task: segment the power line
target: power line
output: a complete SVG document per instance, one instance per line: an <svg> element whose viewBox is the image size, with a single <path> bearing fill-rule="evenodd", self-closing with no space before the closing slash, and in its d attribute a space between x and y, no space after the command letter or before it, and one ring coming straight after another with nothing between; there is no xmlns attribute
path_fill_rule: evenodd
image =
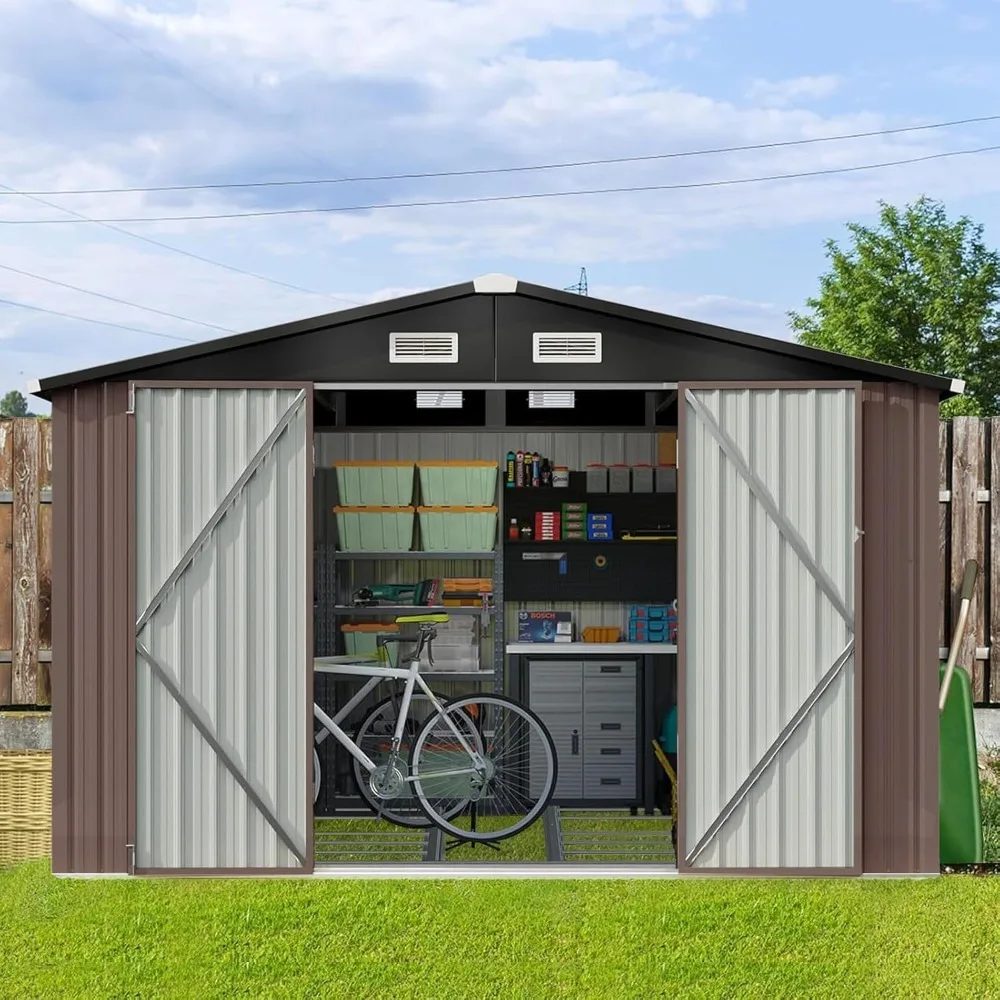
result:
<svg viewBox="0 0 1000 1000"><path fill-rule="evenodd" d="M143 305L47 277L24 271L5 264L0 264L0 269L16 274L84 294L100 298L112 302L196 325L226 333L237 333L233 329L183 316L178 314Z"/></svg>
<svg viewBox="0 0 1000 1000"><path fill-rule="evenodd" d="M43 190L20 193L35 195L58 196L157 193L315 186L409 180L440 179L546 171L593 166L604 166L657 161L741 152L759 151L941 129L977 123L1000 121L1000 115L991 115L936 123L829 136L652 154L513 166L425 172L322 178L263 181L81 189Z"/></svg>
<svg viewBox="0 0 1000 1000"><path fill-rule="evenodd" d="M192 215L138 217L118 219L88 219L62 208L82 221L103 225L175 222L212 221L357 212L413 208L454 206L628 193L640 193L714 188L853 173L925 162L959 156L972 155L1000 150L1000 144L973 149L957 150L871 164L741 178L734 178L712 181L570 190L461 198L311 208L260 210L241 212ZM29 219L25 220L0 220L0 225L72 225L71 220L55 219Z"/></svg>
<svg viewBox="0 0 1000 1000"><path fill-rule="evenodd" d="M76 321L95 324L132 332L188 343L198 343L198 341L188 338L101 320L58 311L0 297L0 304L24 309Z"/></svg>
<svg viewBox="0 0 1000 1000"><path fill-rule="evenodd" d="M55 210L74 216L80 221L93 222L119 234L169 252L247 277L300 293L324 298L354 306L361 305L358 301L301 286L219 261L190 251L95 220L58 205L43 200L33 193L20 191L1 184L2 191L28 198ZM149 58L161 63L190 85L229 110L240 115L240 109L182 71L176 63L146 48L92 12L81 7L69 0L64 1L79 14L84 14L121 40L132 46ZM300 148L302 154L322 166L322 162Z"/></svg>
<svg viewBox="0 0 1000 1000"><path fill-rule="evenodd" d="M361 305L356 300L352 300L300 286L238 267L189 251L174 246L155 239L128 231L106 221L96 220L70 209L55 204L35 195L25 193L0 183L0 189L26 198L44 206L71 216L76 220L97 225L146 244L238 274L303 293L355 305Z"/></svg>

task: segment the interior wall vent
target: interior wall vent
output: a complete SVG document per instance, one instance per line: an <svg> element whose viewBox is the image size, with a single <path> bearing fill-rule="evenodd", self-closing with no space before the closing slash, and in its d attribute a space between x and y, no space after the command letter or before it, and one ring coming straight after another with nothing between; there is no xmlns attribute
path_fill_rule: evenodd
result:
<svg viewBox="0 0 1000 1000"><path fill-rule="evenodd" d="M575 391L571 390L564 391L542 390L529 390L529 409L570 409L575 407Z"/></svg>
<svg viewBox="0 0 1000 1000"><path fill-rule="evenodd" d="M565 364L602 363L602 334L598 332L562 333L547 332L534 332L533 337L533 363L560 363Z"/></svg>
<svg viewBox="0 0 1000 1000"><path fill-rule="evenodd" d="M415 333L389 333L389 363L411 363L434 364L458 363L458 333Z"/></svg>
<svg viewBox="0 0 1000 1000"><path fill-rule="evenodd" d="M463 407L463 392L459 390L417 390L416 395L416 408L421 409L459 409Z"/></svg>

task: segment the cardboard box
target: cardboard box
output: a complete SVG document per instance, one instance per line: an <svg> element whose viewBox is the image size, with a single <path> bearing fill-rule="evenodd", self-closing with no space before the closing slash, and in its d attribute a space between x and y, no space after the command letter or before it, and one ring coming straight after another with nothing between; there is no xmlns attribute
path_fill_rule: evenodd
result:
<svg viewBox="0 0 1000 1000"><path fill-rule="evenodd" d="M662 466L665 465L676 466L677 462L677 434L675 431L659 432L658 439L658 455L657 464Z"/></svg>
<svg viewBox="0 0 1000 1000"><path fill-rule="evenodd" d="M520 611L518 615L518 643L538 643L571 642L573 637L572 613L560 611Z"/></svg>

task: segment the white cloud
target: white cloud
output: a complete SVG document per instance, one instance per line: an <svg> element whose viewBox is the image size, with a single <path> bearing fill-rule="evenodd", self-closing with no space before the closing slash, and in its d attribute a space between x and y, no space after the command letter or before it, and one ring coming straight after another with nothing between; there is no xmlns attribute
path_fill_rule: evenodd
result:
<svg viewBox="0 0 1000 1000"><path fill-rule="evenodd" d="M462 0L381 0L377 3L246 0L174 0L142 6L111 0L79 0L162 60L151 58L80 13L47 21L43 2L0 0L6 27L0 35L0 89L6 112L0 144L0 182L24 190L379 174L589 159L829 136L905 123L875 112L819 113L800 104L838 95L839 77L817 75L755 84L746 107L709 72L634 47L636 39L679 36L717 60L709 25L742 5L724 0ZM928 191L939 197L1000 190L997 159L984 156L874 172L770 184L254 220L126 226L209 258L346 298L365 302L501 269L534 281L564 270L567 285L583 262L607 272L696 252L717 253L698 292L605 282L611 297L771 335L784 331L784 308L729 298L721 261L732 235L824 222L835 233L844 219L866 215L879 197L897 201ZM92 217L194 214L316 205L352 205L540 191L685 183L850 166L977 144L959 134L926 133L726 155L487 177L382 182L310 188L61 197L49 199ZM251 329L346 305L246 278L91 226L0 226L0 262L235 329ZM74 324L0 306L0 370L19 371L34 357L29 376L64 369L172 346L164 339ZM207 331L0 272L0 297L198 339ZM58 211L0 193L0 221L59 217Z"/></svg>
<svg viewBox="0 0 1000 1000"><path fill-rule="evenodd" d="M803 76L785 80L773 81L758 79L753 81L747 91L747 98L768 107L784 108L797 103L824 99L833 95L843 85L840 76L829 75Z"/></svg>

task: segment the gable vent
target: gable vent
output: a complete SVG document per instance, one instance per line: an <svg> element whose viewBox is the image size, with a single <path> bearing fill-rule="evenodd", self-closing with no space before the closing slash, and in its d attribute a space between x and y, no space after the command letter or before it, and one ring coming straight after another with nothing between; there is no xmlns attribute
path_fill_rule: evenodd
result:
<svg viewBox="0 0 1000 1000"><path fill-rule="evenodd" d="M560 363L567 364L602 363L602 336L601 332L561 333L535 332L533 336L533 363Z"/></svg>
<svg viewBox="0 0 1000 1000"><path fill-rule="evenodd" d="M390 363L416 363L431 364L458 363L458 333L408 333L390 333L389 354Z"/></svg>

